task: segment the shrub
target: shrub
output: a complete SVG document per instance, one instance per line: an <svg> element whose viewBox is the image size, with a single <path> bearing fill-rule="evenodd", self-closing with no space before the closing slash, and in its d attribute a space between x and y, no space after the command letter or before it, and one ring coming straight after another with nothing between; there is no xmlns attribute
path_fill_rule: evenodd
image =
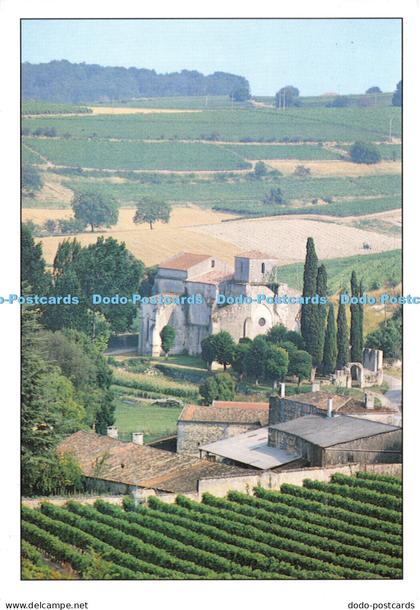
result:
<svg viewBox="0 0 420 610"><path fill-rule="evenodd" d="M351 159L354 163L365 164L373 164L378 163L381 159L381 155L379 149L373 144L361 142L360 141L353 144L350 149L350 155Z"/></svg>
<svg viewBox="0 0 420 610"><path fill-rule="evenodd" d="M235 395L235 382L232 376L227 373L220 373L210 377L199 386L199 391L205 402L205 404L210 405L215 400L233 400Z"/></svg>

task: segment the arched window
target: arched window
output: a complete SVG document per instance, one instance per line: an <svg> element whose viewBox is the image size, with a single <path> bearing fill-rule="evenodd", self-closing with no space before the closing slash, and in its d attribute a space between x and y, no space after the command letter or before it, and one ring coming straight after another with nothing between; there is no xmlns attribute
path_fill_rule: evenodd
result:
<svg viewBox="0 0 420 610"><path fill-rule="evenodd" d="M261 273L264 274L265 272L265 263L262 263L261 266Z"/></svg>

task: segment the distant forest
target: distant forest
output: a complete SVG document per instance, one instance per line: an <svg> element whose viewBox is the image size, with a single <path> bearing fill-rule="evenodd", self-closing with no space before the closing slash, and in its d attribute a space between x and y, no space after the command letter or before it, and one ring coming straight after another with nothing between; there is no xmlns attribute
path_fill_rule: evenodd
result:
<svg viewBox="0 0 420 610"><path fill-rule="evenodd" d="M159 74L154 70L117 67L105 67L94 64L75 64L65 60L40 64L22 63L22 99L72 103L91 102L103 102L117 100L124 100L141 97L217 95L233 95L239 90L249 92L249 83L244 77L222 72L216 72L207 76L195 71L184 70L175 73Z"/></svg>

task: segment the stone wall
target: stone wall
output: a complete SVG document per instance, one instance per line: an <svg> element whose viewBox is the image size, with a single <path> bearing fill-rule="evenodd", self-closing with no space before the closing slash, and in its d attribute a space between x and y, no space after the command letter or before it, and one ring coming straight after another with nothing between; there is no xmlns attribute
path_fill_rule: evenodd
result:
<svg viewBox="0 0 420 610"><path fill-rule="evenodd" d="M256 429L261 426L252 424L238 424L210 422L210 423L179 421L177 425L177 452L190 455L199 456L199 446L210 443Z"/></svg>
<svg viewBox="0 0 420 610"><path fill-rule="evenodd" d="M299 454L313 466L323 466L324 452L322 448L307 441L293 434L271 428L269 428L269 439L268 446L275 447L287 450L293 453ZM349 462L347 459L345 463Z"/></svg>
<svg viewBox="0 0 420 610"><path fill-rule="evenodd" d="M316 408L314 405L306 404L287 398L281 398L278 396L270 396L269 401L270 406L269 411L269 425L273 425L286 422L307 415L325 415L324 411Z"/></svg>
<svg viewBox="0 0 420 610"><path fill-rule="evenodd" d="M207 492L219 497L225 497L229 490L234 490L251 495L255 486L261 486L268 489L279 490L283 483L288 483L296 485L302 485L305 478L325 482L329 482L331 475L335 473L339 473L351 476L359 472L370 472L395 476L401 478L402 476L402 464L350 464L343 466L335 466L323 468L309 468L279 472L267 471L260 474L246 474L239 476L216 478L208 478L200 480L198 486L200 498L203 493Z"/></svg>
<svg viewBox="0 0 420 610"><path fill-rule="evenodd" d="M325 450L325 464L344 464L349 462L368 463L396 463L401 462L402 434L402 430L397 430L386 432L381 434L336 445Z"/></svg>

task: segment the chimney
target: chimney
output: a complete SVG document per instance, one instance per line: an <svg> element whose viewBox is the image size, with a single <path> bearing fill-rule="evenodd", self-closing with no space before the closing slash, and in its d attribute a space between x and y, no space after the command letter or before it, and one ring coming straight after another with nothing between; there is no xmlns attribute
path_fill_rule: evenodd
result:
<svg viewBox="0 0 420 610"><path fill-rule="evenodd" d="M144 433L142 432L133 432L132 435L132 441L134 444L143 445L144 443Z"/></svg>
<svg viewBox="0 0 420 610"><path fill-rule="evenodd" d="M364 405L366 409L374 409L374 395L370 393L366 392L364 395Z"/></svg>
<svg viewBox="0 0 420 610"><path fill-rule="evenodd" d="M320 391L320 384L318 383L312 383L312 392L316 392Z"/></svg>
<svg viewBox="0 0 420 610"><path fill-rule="evenodd" d="M280 398L285 398L285 383L280 383Z"/></svg>
<svg viewBox="0 0 420 610"><path fill-rule="evenodd" d="M107 429L107 436L112 437L110 438L118 439L118 428L117 428L113 426L108 426Z"/></svg>
<svg viewBox="0 0 420 610"><path fill-rule="evenodd" d="M331 398L328 399L327 408L327 417L331 418L332 416L333 418L333 399Z"/></svg>

